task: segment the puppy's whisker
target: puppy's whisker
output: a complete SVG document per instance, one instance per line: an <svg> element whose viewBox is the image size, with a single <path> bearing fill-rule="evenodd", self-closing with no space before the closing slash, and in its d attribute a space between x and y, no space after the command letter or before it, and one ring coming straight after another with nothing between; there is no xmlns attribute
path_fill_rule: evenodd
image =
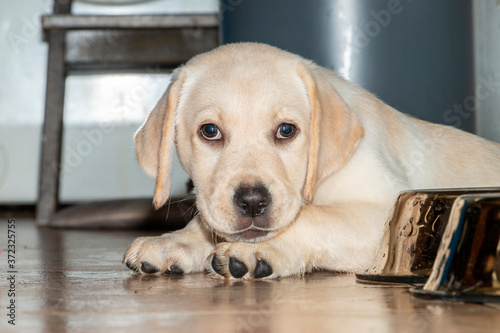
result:
<svg viewBox="0 0 500 333"><path fill-rule="evenodd" d="M212 230L212 235L214 242L217 247L218 243L218 237L216 232L212 227L211 232Z"/></svg>
<svg viewBox="0 0 500 333"><path fill-rule="evenodd" d="M185 217L186 214L188 214L188 218L192 219L191 218L196 216L198 212L198 210L195 210L196 204L194 203L186 209L182 209L185 207L180 207L183 211L181 215L181 217Z"/></svg>
<svg viewBox="0 0 500 333"><path fill-rule="evenodd" d="M216 247L219 243L219 240L222 239L222 236L217 233L216 230L210 227L209 228L212 234L212 238L214 242L214 243Z"/></svg>
<svg viewBox="0 0 500 333"><path fill-rule="evenodd" d="M194 199L196 199L196 195L192 194L194 195L187 195L187 196L180 199L175 202L179 203L182 203L186 201L196 200Z"/></svg>
<svg viewBox="0 0 500 333"><path fill-rule="evenodd" d="M166 216L165 220L168 220L169 215L170 211L170 207L172 198L170 196L167 201L167 209Z"/></svg>

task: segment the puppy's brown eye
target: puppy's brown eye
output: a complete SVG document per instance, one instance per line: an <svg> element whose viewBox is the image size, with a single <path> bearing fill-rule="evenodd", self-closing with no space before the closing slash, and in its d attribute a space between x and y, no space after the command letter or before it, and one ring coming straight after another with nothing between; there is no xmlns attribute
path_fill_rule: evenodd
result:
<svg viewBox="0 0 500 333"><path fill-rule="evenodd" d="M222 138L222 135L218 127L214 124L208 123L210 124L205 124L201 126L200 131L201 134L205 139L210 140L218 140Z"/></svg>
<svg viewBox="0 0 500 333"><path fill-rule="evenodd" d="M288 139L293 137L296 133L297 129L295 125L288 123L282 123L278 128L276 136L279 139Z"/></svg>

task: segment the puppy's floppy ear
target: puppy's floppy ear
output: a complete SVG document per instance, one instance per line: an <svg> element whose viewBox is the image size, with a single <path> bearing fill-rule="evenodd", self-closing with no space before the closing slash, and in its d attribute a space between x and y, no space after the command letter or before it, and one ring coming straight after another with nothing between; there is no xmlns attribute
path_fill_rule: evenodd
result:
<svg viewBox="0 0 500 333"><path fill-rule="evenodd" d="M154 206L158 209L166 203L170 193L170 178L172 162L175 144L175 133L176 111L179 100L181 88L184 80L184 73L181 69L173 74L171 83L166 91L150 114L145 122L134 135L137 157L139 164L148 175L156 179L154 198Z"/></svg>
<svg viewBox="0 0 500 333"><path fill-rule="evenodd" d="M307 202L311 202L317 187L323 179L337 171L347 162L354 152L364 132L363 128L356 116L332 85L313 64L299 64L298 73L305 85L311 111L311 120L308 167L304 191L304 196Z"/></svg>

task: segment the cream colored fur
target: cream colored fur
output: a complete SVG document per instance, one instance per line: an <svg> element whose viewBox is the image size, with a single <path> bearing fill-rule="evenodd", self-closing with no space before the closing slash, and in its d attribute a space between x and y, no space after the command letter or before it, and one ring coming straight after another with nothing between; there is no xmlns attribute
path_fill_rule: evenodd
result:
<svg viewBox="0 0 500 333"><path fill-rule="evenodd" d="M185 273L207 270L217 277L233 278L228 268L230 258L235 258L249 269L242 279L252 278L257 263L262 259L273 268L270 278L303 274L314 269L348 272L364 269L372 264L385 221L398 192L409 189L422 188L500 186L500 145L456 129L420 121L395 110L361 88L301 57L261 44L243 43L223 46L194 58L176 71L170 87L135 136L138 161L148 174L156 178L155 205L159 207L166 203L170 189L170 168L175 143L181 163L195 184L199 214L182 230L156 237L139 238L129 247L124 260L131 268L143 273L144 263L162 273L175 268ZM234 208L233 197L236 187L241 184L265 184L272 196L272 204L268 215L269 227L256 238L245 238L237 226L241 217ZM206 123L217 124L224 138L215 144L204 139L200 134L200 126ZM292 139L277 141L274 134L281 123L294 123L299 130ZM215 255L222 269L217 274L211 266Z"/></svg>

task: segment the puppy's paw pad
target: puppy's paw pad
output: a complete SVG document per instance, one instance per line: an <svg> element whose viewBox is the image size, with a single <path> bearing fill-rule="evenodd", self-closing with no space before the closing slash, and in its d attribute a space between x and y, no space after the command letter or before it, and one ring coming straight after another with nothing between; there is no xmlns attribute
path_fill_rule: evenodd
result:
<svg viewBox="0 0 500 333"><path fill-rule="evenodd" d="M159 270L159 269L153 265L145 261L144 261L142 262L141 263L141 270L143 273L150 274L154 274L160 271Z"/></svg>
<svg viewBox="0 0 500 333"><path fill-rule="evenodd" d="M228 266L230 274L235 278L241 278L248 273L248 269L246 265L244 263L233 257L230 257Z"/></svg>
<svg viewBox="0 0 500 333"><path fill-rule="evenodd" d="M211 266L214 271L218 274L222 276L226 276L226 268L224 264L221 259L215 253L211 261Z"/></svg>
<svg viewBox="0 0 500 333"><path fill-rule="evenodd" d="M225 243L219 245L206 260L205 269L214 278L219 279L224 278L232 280L243 279L257 279L278 277L280 276L271 263L276 250L262 244L236 243Z"/></svg>
<svg viewBox="0 0 500 333"><path fill-rule="evenodd" d="M169 275L179 275L184 274L184 271L179 267L175 265L173 265L165 271L164 274Z"/></svg>
<svg viewBox="0 0 500 333"><path fill-rule="evenodd" d="M131 260L127 260L125 263L128 268L138 273L139 271L139 270L134 264Z"/></svg>
<svg viewBox="0 0 500 333"><path fill-rule="evenodd" d="M263 259L258 259L253 273L253 277L257 279L260 278L267 277L273 274L273 270L271 266Z"/></svg>

